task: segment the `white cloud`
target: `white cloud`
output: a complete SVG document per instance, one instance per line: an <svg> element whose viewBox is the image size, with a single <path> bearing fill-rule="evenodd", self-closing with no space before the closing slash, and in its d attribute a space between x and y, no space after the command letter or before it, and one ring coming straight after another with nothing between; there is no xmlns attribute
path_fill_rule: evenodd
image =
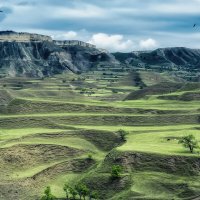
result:
<svg viewBox="0 0 200 200"><path fill-rule="evenodd" d="M59 34L53 35L52 34L53 39L60 40L72 40L77 39L77 35L78 36L77 32L73 31L69 31L69 32Z"/></svg>
<svg viewBox="0 0 200 200"><path fill-rule="evenodd" d="M52 7L50 7L48 8L51 14L50 17L55 19L59 19L76 18L105 18L106 14L107 15L105 10L99 7L91 5L85 5L81 7L65 8L67 7L57 7L52 13Z"/></svg>
<svg viewBox="0 0 200 200"><path fill-rule="evenodd" d="M97 45L98 47L107 49L111 51L119 51L126 52L134 50L143 50L154 49L159 47L174 46L183 46L195 48L199 48L200 35L199 32L199 27L193 28L193 24L198 23L198 19L200 15L200 0L170 0L166 1L154 0L150 1L132 0L114 0L110 1L90 0L73 0L69 1L37 0L0 0L0 9L4 10L4 13L0 14L0 29L7 30L21 31L51 35L56 39L63 39L88 41Z"/></svg>
<svg viewBox="0 0 200 200"><path fill-rule="evenodd" d="M130 51L133 47L133 42L130 40L126 40L123 35L110 35L103 33L96 33L98 34L94 34L90 40L88 42L93 44L97 46L99 48L101 48L109 50L112 52L121 51Z"/></svg>
<svg viewBox="0 0 200 200"><path fill-rule="evenodd" d="M106 18L108 13L106 13L106 10L94 5L86 4L74 5L71 7L57 5L59 6L57 6L45 4L40 4L34 5L30 4L24 5L13 4L4 0L6 2L2 4L0 1L0 8L2 7L3 8L10 9L9 14L6 10L2 15L5 13L6 15L5 19L1 22L1 28L8 29L13 29L13 27L35 27L36 25L49 24L51 24L57 26L56 22L54 21L59 22L60 19L62 23L61 22L61 27L64 23L70 22L66 20L69 20L75 20L77 25L78 24L77 19L83 20L84 19L88 19L89 22L92 19L102 19ZM63 21L65 20L67 21L65 22ZM38 12L35 11L37 10Z"/></svg>
<svg viewBox="0 0 200 200"><path fill-rule="evenodd" d="M150 10L153 12L161 13L166 14L192 14L192 15L196 14L200 14L199 5L200 7L200 1L198 0L192 2L191 0L190 1L182 0L177 0L173 2L175 3L168 3L166 2L158 4L155 5L155 4L150 7Z"/></svg>
<svg viewBox="0 0 200 200"><path fill-rule="evenodd" d="M139 43L139 45L140 49L144 50L148 50L156 48L158 45L156 41L157 40L155 40L151 38L148 39L144 40L141 40Z"/></svg>

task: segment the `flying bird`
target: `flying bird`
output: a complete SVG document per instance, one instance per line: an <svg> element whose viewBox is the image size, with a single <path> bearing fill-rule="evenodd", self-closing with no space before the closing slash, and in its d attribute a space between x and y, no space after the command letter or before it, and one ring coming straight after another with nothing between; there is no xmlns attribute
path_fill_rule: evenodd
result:
<svg viewBox="0 0 200 200"><path fill-rule="evenodd" d="M3 12L1 9L0 12Z"/></svg>
<svg viewBox="0 0 200 200"><path fill-rule="evenodd" d="M197 24L195 24L194 23L193 28L197 26Z"/></svg>

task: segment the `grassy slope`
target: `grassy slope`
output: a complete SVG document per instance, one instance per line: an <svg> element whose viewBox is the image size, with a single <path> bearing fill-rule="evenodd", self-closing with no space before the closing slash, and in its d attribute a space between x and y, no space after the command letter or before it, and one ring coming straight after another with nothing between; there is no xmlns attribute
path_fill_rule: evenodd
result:
<svg viewBox="0 0 200 200"><path fill-rule="evenodd" d="M159 172L149 169L129 169L128 165L121 181L117 182L110 182L109 177L110 168L102 170L106 156L111 149L119 145L115 150L122 154L132 152L147 153L150 158L155 154L159 157L167 156L190 157L198 157L198 154L190 155L182 146L177 143L178 138L187 134L194 134L200 141L199 130L200 126L198 120L200 106L198 101L185 102L157 99L157 96L151 96L147 99L143 99L132 101L120 101L132 90L137 90L131 80L124 85L123 76L119 74L109 77L100 71L81 75L85 80L81 82L75 77L62 76L43 80L20 80L20 82L29 82L22 88L12 89L18 80L5 80L7 91L18 99L8 105L7 111L3 111L0 117L0 149L2 153L0 159L0 168L3 172L1 176L0 193L1 199L10 199L16 195L15 188L19 191L18 198L25 199L34 199L41 194L46 185L50 185L54 194L59 197L64 197L62 187L65 182L74 183L83 180L91 187L95 187L105 199L145 199L179 199L183 197L196 196L199 192L199 175L193 176L182 175L168 173L163 168ZM124 145L119 144L118 137L115 133L119 128L130 132ZM154 81L151 75L144 80L146 84L154 84L169 77L157 77ZM94 95L80 94L81 87L95 91ZM88 153L92 153L95 162L91 163L86 160ZM113 89L120 89L117 94L112 92ZM174 121L181 115L179 122ZM110 82L111 78L116 82ZM70 80L65 83L65 79ZM143 109L138 111L133 109ZM42 155L47 155L45 159ZM175 95L183 94L180 92Z"/></svg>

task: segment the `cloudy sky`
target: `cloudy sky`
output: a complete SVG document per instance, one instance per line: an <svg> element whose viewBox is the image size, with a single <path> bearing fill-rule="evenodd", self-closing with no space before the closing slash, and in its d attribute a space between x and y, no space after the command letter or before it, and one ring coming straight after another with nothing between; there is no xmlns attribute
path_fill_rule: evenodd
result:
<svg viewBox="0 0 200 200"><path fill-rule="evenodd" d="M58 39L76 39L81 40L95 44L99 47L107 49L111 51L122 51L126 52L134 50L147 50L161 47L184 46L192 48L200 48L200 0L0 0L0 9L5 12L0 13L0 30L10 30L46 34ZM194 23L197 23L197 27L193 28Z"/></svg>

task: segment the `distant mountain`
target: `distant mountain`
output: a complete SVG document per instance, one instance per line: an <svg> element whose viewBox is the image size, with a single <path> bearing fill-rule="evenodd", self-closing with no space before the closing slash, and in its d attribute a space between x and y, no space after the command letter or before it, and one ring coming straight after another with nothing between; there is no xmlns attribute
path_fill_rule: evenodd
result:
<svg viewBox="0 0 200 200"><path fill-rule="evenodd" d="M77 41L53 41L51 37L36 34L22 33L18 33L10 31L0 32L0 76L8 76L13 77L18 76L39 77L50 76L61 73L65 71L71 71L75 73L80 73L83 71L89 70L91 67L95 66L99 63L109 62L110 63L115 63L119 62L115 60L114 56L105 51L99 50L94 46L83 42Z"/></svg>
<svg viewBox="0 0 200 200"><path fill-rule="evenodd" d="M118 52L113 54L117 60L118 60L122 63L131 66L135 69L150 70L161 72L171 72L171 73L186 79L193 79L194 81L198 81L200 76L200 50L196 49L192 49L181 47L176 47L174 48L165 48L159 49L152 51L136 51L129 53L122 53Z"/></svg>
<svg viewBox="0 0 200 200"><path fill-rule="evenodd" d="M38 77L51 76L62 73L67 71L71 71L78 74L87 71L89 71L98 66L112 66L123 69L136 70L162 72L166 72L170 75L192 81L200 81L200 50L189 49L184 47L176 48L165 48L152 51L136 51L129 53L115 53L111 54L105 50L98 49L94 45L79 41L70 40L64 41L54 41L51 37L43 35L26 33L19 33L11 31L2 31L0 34L0 77L10 76L11 77L21 76L32 77Z"/></svg>

